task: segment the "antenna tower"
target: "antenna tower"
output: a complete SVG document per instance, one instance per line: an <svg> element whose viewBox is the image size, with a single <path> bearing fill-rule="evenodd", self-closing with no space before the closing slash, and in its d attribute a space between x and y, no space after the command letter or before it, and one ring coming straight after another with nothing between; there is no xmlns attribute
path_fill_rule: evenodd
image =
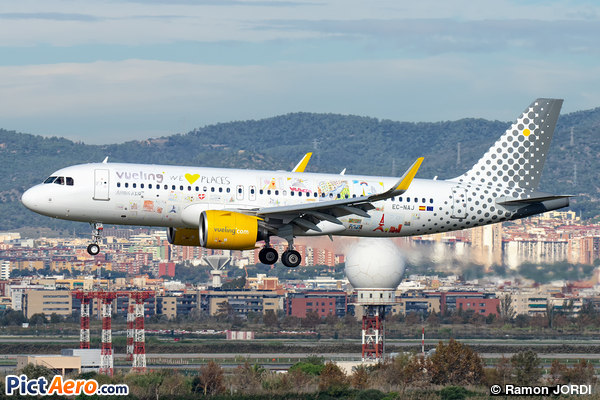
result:
<svg viewBox="0 0 600 400"><path fill-rule="evenodd" d="M570 141L570 146L574 146L574 129L572 126L571 129L570 136L571 134Z"/></svg>
<svg viewBox="0 0 600 400"><path fill-rule="evenodd" d="M573 186L576 187L577 185L577 164L574 164L574 169Z"/></svg>
<svg viewBox="0 0 600 400"><path fill-rule="evenodd" d="M457 165L460 165L461 161L460 160L461 147L461 143L459 142L458 141L457 152Z"/></svg>
<svg viewBox="0 0 600 400"><path fill-rule="evenodd" d="M320 154L318 150L318 145L319 143L317 139L313 139L313 143L315 152L317 156L317 166L320 166Z"/></svg>

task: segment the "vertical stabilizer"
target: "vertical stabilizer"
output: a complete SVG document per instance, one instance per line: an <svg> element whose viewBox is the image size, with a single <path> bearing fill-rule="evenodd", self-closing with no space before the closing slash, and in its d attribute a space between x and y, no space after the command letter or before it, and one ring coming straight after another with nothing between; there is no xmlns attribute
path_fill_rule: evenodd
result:
<svg viewBox="0 0 600 400"><path fill-rule="evenodd" d="M451 180L463 183L509 187L514 187L533 190L537 189L563 101L559 99L536 99L523 112L505 133L485 154L471 169L461 176Z"/></svg>

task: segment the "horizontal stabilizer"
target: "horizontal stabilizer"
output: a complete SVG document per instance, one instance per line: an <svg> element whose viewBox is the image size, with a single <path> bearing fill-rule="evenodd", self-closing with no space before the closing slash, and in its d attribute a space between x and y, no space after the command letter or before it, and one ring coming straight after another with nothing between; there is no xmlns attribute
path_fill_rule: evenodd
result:
<svg viewBox="0 0 600 400"><path fill-rule="evenodd" d="M501 200L497 201L497 204L505 206L518 206L527 204L538 203L547 201L567 198L574 197L574 195L556 195L552 196L547 196L533 197L521 199L517 199Z"/></svg>

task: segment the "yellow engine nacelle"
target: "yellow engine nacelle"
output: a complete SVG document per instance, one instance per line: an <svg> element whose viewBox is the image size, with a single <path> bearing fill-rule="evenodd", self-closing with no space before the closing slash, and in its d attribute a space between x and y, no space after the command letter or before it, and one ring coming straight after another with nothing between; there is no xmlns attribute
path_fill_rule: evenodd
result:
<svg viewBox="0 0 600 400"><path fill-rule="evenodd" d="M235 212L216 210L208 210L202 212L200 216L200 246L207 248L214 249L244 250L255 248L256 242L260 240L259 218Z"/></svg>
<svg viewBox="0 0 600 400"><path fill-rule="evenodd" d="M167 239L169 243L174 245L189 246L200 246L199 231L195 229L184 229L168 228L167 233Z"/></svg>

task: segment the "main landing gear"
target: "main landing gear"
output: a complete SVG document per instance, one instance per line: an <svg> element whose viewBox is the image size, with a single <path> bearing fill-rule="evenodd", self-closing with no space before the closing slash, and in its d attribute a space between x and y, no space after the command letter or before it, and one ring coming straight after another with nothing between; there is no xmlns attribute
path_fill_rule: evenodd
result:
<svg viewBox="0 0 600 400"><path fill-rule="evenodd" d="M92 243L88 245L87 250L88 253L93 256L99 254L100 250L99 244L102 238L103 228L103 223L89 223L92 227Z"/></svg>
<svg viewBox="0 0 600 400"><path fill-rule="evenodd" d="M288 245L288 249L281 255L281 260L284 265L289 268L294 268L298 266L301 262L302 258L299 252L293 249L293 242L289 240ZM265 243L265 247L260 250L259 255L259 259L261 263L268 265L272 265L277 262L279 257L277 251L271 247L268 238Z"/></svg>

